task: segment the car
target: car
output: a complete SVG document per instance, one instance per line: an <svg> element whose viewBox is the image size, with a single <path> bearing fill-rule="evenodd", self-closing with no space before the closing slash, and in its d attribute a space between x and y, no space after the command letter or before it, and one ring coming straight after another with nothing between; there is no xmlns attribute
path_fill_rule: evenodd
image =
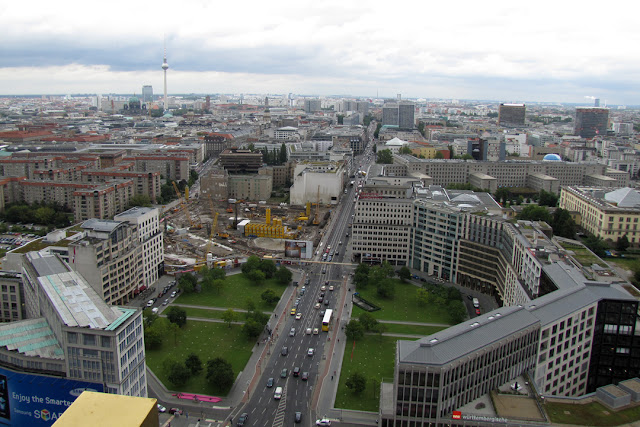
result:
<svg viewBox="0 0 640 427"><path fill-rule="evenodd" d="M176 291L173 291L170 296L173 298L176 298L174 297L178 294L177 293Z"/></svg>
<svg viewBox="0 0 640 427"><path fill-rule="evenodd" d="M302 413L300 412L295 412L294 417L294 422L296 423L300 423L302 418Z"/></svg>
<svg viewBox="0 0 640 427"><path fill-rule="evenodd" d="M307 354L309 356L313 356L314 354L314 348L309 348Z"/></svg>
<svg viewBox="0 0 640 427"><path fill-rule="evenodd" d="M286 378L288 373L287 368L283 368L281 372L281 376L282 378Z"/></svg>
<svg viewBox="0 0 640 427"><path fill-rule="evenodd" d="M281 351L281 355L283 356L287 356L288 352L288 347L284 346Z"/></svg>
<svg viewBox="0 0 640 427"><path fill-rule="evenodd" d="M162 304L164 306L166 306L168 304L169 300L170 299L165 299Z"/></svg>
<svg viewBox="0 0 640 427"><path fill-rule="evenodd" d="M182 415L184 411L178 408L170 408L169 410L169 414Z"/></svg>
<svg viewBox="0 0 640 427"><path fill-rule="evenodd" d="M320 303L322 303L324 299L323 296L319 296L318 301Z"/></svg>
<svg viewBox="0 0 640 427"><path fill-rule="evenodd" d="M302 313L298 312L296 315L295 319L298 320L300 320L302 317Z"/></svg>
<svg viewBox="0 0 640 427"><path fill-rule="evenodd" d="M153 309L152 307L152 312L153 314L157 314L159 310L159 308L158 307L154 307Z"/></svg>
<svg viewBox="0 0 640 427"><path fill-rule="evenodd" d="M326 286L324 285L322 286L321 286L320 290L322 291L326 291Z"/></svg>
<svg viewBox="0 0 640 427"><path fill-rule="evenodd" d="M236 425L240 426L244 426L247 420L248 416L249 415L245 412L246 413L242 413L238 419Z"/></svg>
<svg viewBox="0 0 640 427"><path fill-rule="evenodd" d="M158 403L157 406L158 411L162 413L166 412L166 407L165 407L162 405Z"/></svg>
<svg viewBox="0 0 640 427"><path fill-rule="evenodd" d="M313 334L316 335L318 335L319 331L319 330L318 328L314 328L313 330Z"/></svg>
<svg viewBox="0 0 640 427"><path fill-rule="evenodd" d="M311 328L307 328L306 330L306 334L309 335L310 335L312 331Z"/></svg>
<svg viewBox="0 0 640 427"><path fill-rule="evenodd" d="M331 426L331 422L329 419L323 418L321 419L316 420L316 426L323 426L323 427L327 426Z"/></svg>
<svg viewBox="0 0 640 427"><path fill-rule="evenodd" d="M334 256L330 255L327 260L327 261L331 262L332 261L332 257Z"/></svg>
<svg viewBox="0 0 640 427"><path fill-rule="evenodd" d="M292 308L290 313L291 315L295 315L297 310L296 308Z"/></svg>
<svg viewBox="0 0 640 427"><path fill-rule="evenodd" d="M349 237L349 232L347 232L346 235L346 237Z"/></svg>
<svg viewBox="0 0 640 427"><path fill-rule="evenodd" d="M327 306L329 305L329 300L328 298L324 300L324 305Z"/></svg>
<svg viewBox="0 0 640 427"><path fill-rule="evenodd" d="M324 308L322 311L321 309L320 316L323 317L324 317L326 311Z"/></svg>
<svg viewBox="0 0 640 427"><path fill-rule="evenodd" d="M326 280L325 283L325 285L329 285L329 280Z"/></svg>
<svg viewBox="0 0 640 427"><path fill-rule="evenodd" d="M334 291L334 286L332 285L328 287L329 291Z"/></svg>
<svg viewBox="0 0 640 427"><path fill-rule="evenodd" d="M467 297L469 300L473 300L473 296L469 294L467 294Z"/></svg>
<svg viewBox="0 0 640 427"><path fill-rule="evenodd" d="M321 306L321 304L320 303L316 303L314 306L315 309L319 309Z"/></svg>
<svg viewBox="0 0 640 427"><path fill-rule="evenodd" d="M154 303L154 300L152 299L147 302L147 307L151 307Z"/></svg>
<svg viewBox="0 0 640 427"><path fill-rule="evenodd" d="M292 327L290 330L289 335L290 337L294 337L296 333L296 329Z"/></svg>
<svg viewBox="0 0 640 427"><path fill-rule="evenodd" d="M481 314L481 310L478 308L476 308L475 311L476 315L480 315Z"/></svg>
<svg viewBox="0 0 640 427"><path fill-rule="evenodd" d="M300 368L298 367L294 367L293 374L294 377L298 377L300 373Z"/></svg>
<svg viewBox="0 0 640 427"><path fill-rule="evenodd" d="M273 387L274 383L274 379L275 378L271 377L267 380L266 387L269 388Z"/></svg>
<svg viewBox="0 0 640 427"><path fill-rule="evenodd" d="M326 272L326 268L323 268L322 270L322 274L325 274Z"/></svg>
<svg viewBox="0 0 640 427"><path fill-rule="evenodd" d="M305 372L307 371L303 372L302 371L301 380L306 381L308 380L309 376L309 372Z"/></svg>
<svg viewBox="0 0 640 427"><path fill-rule="evenodd" d="M325 296L325 292L320 292L319 297L324 297Z"/></svg>

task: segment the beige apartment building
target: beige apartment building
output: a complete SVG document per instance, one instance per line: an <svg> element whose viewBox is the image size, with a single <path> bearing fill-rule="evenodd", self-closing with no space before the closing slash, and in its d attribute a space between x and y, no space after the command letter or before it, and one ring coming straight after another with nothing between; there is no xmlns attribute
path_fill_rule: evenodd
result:
<svg viewBox="0 0 640 427"><path fill-rule="evenodd" d="M640 215L640 191L628 187L612 190L607 188L585 187L564 187L561 191L559 202L559 207L580 214L580 225L589 233L601 238L615 242L619 238L626 236L631 245L640 246L640 229L639 225Z"/></svg>

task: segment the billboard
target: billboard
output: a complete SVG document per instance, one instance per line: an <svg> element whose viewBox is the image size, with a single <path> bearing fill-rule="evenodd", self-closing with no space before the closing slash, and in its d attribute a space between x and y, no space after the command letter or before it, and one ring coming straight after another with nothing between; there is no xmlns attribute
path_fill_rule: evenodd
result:
<svg viewBox="0 0 640 427"><path fill-rule="evenodd" d="M48 376L23 373L0 367L0 425L11 426L51 426L84 390L104 392L102 383L92 383Z"/></svg>
<svg viewBox="0 0 640 427"><path fill-rule="evenodd" d="M291 258L310 259L313 254L313 243L310 241L285 240L285 258Z"/></svg>

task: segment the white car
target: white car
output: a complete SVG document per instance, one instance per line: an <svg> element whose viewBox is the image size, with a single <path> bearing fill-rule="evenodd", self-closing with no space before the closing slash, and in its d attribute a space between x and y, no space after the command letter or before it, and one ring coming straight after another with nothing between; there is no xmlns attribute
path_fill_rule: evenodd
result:
<svg viewBox="0 0 640 427"><path fill-rule="evenodd" d="M307 354L309 356L313 356L314 354L314 348L309 348Z"/></svg>
<svg viewBox="0 0 640 427"><path fill-rule="evenodd" d="M152 299L147 302L147 307L151 307L154 303L154 300Z"/></svg>
<svg viewBox="0 0 640 427"><path fill-rule="evenodd" d="M295 319L297 320L301 320L302 316L302 313L298 312L296 315Z"/></svg>
<svg viewBox="0 0 640 427"><path fill-rule="evenodd" d="M166 412L166 407L162 406L161 404L157 404L157 407L158 411L162 413Z"/></svg>
<svg viewBox="0 0 640 427"><path fill-rule="evenodd" d="M319 330L318 328L314 328L313 330L313 334L316 335L318 335L319 331Z"/></svg>
<svg viewBox="0 0 640 427"><path fill-rule="evenodd" d="M330 286L329 287L329 291L333 291L334 290L334 286L332 285Z"/></svg>
<svg viewBox="0 0 640 427"><path fill-rule="evenodd" d="M320 289L321 291L325 291L326 290L326 286L324 285L322 285Z"/></svg>
<svg viewBox="0 0 640 427"><path fill-rule="evenodd" d="M318 419L316 422L316 426L331 426L331 421L325 418L321 419Z"/></svg>
<svg viewBox="0 0 640 427"><path fill-rule="evenodd" d="M315 309L319 309L321 306L321 304L320 303L316 303L314 306Z"/></svg>
<svg viewBox="0 0 640 427"><path fill-rule="evenodd" d="M312 329L311 328L307 328L306 330L306 334L309 335L312 333Z"/></svg>

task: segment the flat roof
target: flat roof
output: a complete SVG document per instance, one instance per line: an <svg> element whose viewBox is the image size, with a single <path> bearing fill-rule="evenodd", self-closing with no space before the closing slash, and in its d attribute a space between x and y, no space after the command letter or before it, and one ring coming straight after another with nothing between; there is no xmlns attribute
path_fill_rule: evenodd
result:
<svg viewBox="0 0 640 427"><path fill-rule="evenodd" d="M107 305L80 274L72 270L55 255L42 255L37 252L31 252L25 255L35 269L40 285L65 325L73 327L86 327L98 329L105 329L120 318L124 314L118 307Z"/></svg>
<svg viewBox="0 0 640 427"><path fill-rule="evenodd" d="M88 425L94 427L129 426L158 426L159 422L158 412L156 406L157 400L153 398L136 397L96 392L84 391L65 411L62 415L53 425L57 427Z"/></svg>
<svg viewBox="0 0 640 427"><path fill-rule="evenodd" d="M9 350L15 351L28 356L36 356L53 359L64 359L64 352L44 317L25 320L0 324L0 347L5 347Z"/></svg>

